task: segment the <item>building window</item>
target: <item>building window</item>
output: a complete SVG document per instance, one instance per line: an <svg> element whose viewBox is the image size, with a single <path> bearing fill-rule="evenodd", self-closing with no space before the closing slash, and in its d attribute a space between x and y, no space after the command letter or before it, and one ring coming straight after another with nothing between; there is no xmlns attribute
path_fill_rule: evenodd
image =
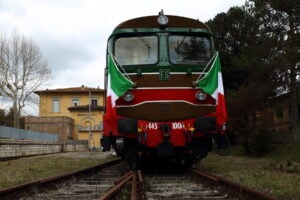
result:
<svg viewBox="0 0 300 200"><path fill-rule="evenodd" d="M299 120L300 118L300 104L298 104L297 107L297 116Z"/></svg>
<svg viewBox="0 0 300 200"><path fill-rule="evenodd" d="M284 118L283 117L283 109L282 108L278 108L276 111L276 115L278 119Z"/></svg>
<svg viewBox="0 0 300 200"><path fill-rule="evenodd" d="M91 101L91 105L92 107L96 107L98 104L98 99L92 98Z"/></svg>
<svg viewBox="0 0 300 200"><path fill-rule="evenodd" d="M72 106L78 106L79 104L79 98L72 98Z"/></svg>
<svg viewBox="0 0 300 200"><path fill-rule="evenodd" d="M52 103L52 112L60 112L60 99L58 98L53 98Z"/></svg>

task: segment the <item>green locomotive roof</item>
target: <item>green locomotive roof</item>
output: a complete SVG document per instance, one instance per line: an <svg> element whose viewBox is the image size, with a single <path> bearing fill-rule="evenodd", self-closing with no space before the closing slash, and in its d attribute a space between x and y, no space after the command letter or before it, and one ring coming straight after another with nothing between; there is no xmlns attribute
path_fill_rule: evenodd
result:
<svg viewBox="0 0 300 200"><path fill-rule="evenodd" d="M155 16L148 16L131 19L124 22L118 25L115 29L115 30L120 29L125 29L146 28L157 28L161 27L158 24L157 20L158 16L157 15ZM179 16L167 15L166 16L168 17L169 21L168 25L164 28L188 28L205 29L209 32L211 32L208 26L200 21L198 20L193 19Z"/></svg>

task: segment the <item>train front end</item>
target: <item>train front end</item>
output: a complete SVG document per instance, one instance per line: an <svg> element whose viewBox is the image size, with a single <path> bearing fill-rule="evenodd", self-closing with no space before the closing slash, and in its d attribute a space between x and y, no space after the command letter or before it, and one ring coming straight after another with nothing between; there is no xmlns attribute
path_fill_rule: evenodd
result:
<svg viewBox="0 0 300 200"><path fill-rule="evenodd" d="M214 66L219 64L218 56L214 48L212 35L208 27L199 21L183 17L166 15L161 12L158 16L152 16L142 17L123 22L115 28L108 40L107 55L107 65L105 73L106 103L106 109L104 117L104 133L101 141L103 150L109 150L112 146L118 154L129 161L133 166L145 157L166 157L184 162L188 165L206 156L211 149L211 135L223 133L227 116L220 117L217 106L219 102L215 92L219 85L214 83L219 78L213 73L218 73Z"/></svg>

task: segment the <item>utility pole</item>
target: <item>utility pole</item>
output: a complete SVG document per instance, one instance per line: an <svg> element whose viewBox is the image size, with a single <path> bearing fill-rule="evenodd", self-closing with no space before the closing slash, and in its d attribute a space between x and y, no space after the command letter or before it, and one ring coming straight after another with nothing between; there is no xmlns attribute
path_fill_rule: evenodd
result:
<svg viewBox="0 0 300 200"><path fill-rule="evenodd" d="M88 116L89 118L89 138L88 143L90 152L93 148L93 139L91 131L91 127L92 123L91 118L91 90L89 87L89 112L88 110L89 114Z"/></svg>

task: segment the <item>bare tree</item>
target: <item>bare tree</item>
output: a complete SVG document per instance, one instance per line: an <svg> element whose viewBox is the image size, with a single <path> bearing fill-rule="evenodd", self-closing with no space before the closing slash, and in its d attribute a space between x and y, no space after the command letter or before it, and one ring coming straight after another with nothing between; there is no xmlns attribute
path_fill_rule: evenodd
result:
<svg viewBox="0 0 300 200"><path fill-rule="evenodd" d="M9 38L5 37L6 36L0 37L0 95L4 96L12 100L12 104L14 115L14 127L19 128L19 120L22 108L24 108L26 102L30 100L31 96L35 90L36 90L44 83L49 80L51 75L51 71L48 67L46 60L43 59L41 52L39 48L33 40L26 38L15 31Z"/></svg>

